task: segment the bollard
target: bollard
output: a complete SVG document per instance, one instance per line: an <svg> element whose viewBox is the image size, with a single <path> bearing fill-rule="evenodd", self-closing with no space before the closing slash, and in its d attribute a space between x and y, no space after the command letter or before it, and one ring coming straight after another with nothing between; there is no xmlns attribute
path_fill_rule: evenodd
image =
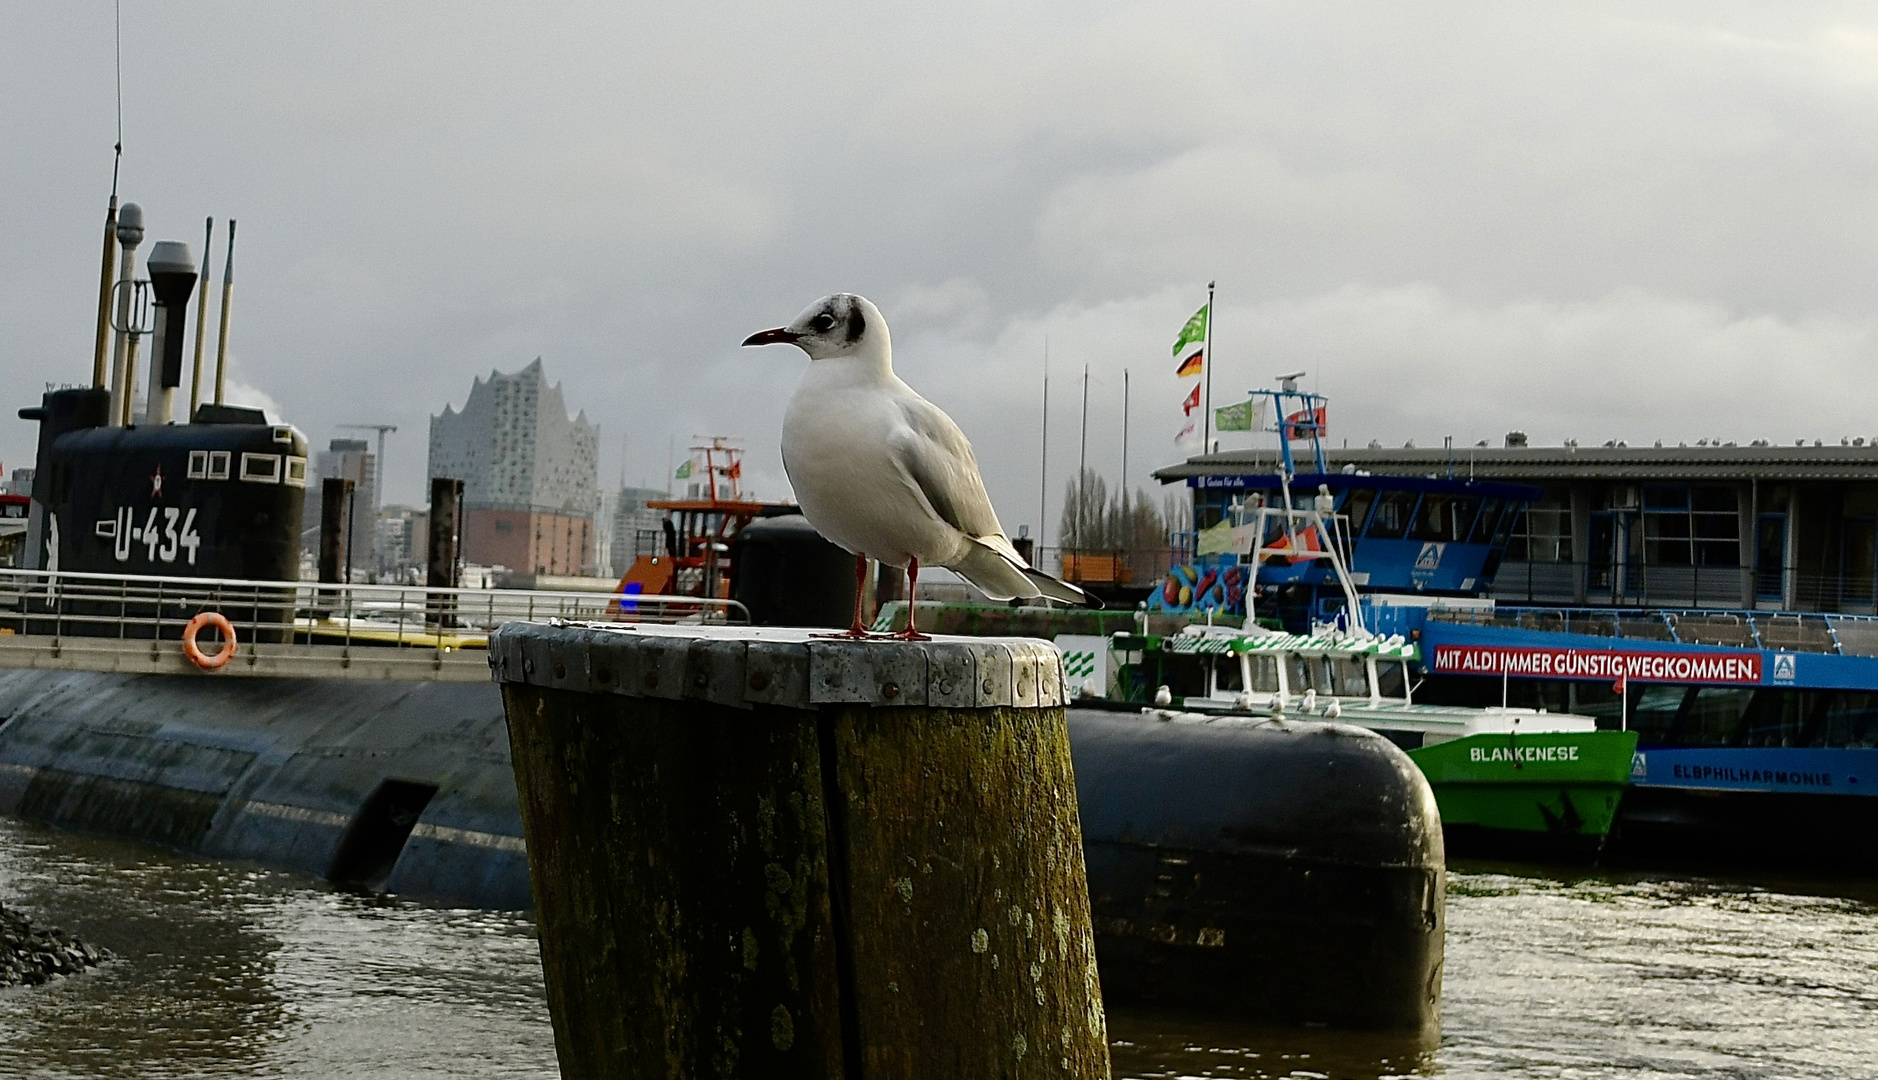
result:
<svg viewBox="0 0 1878 1080"><path fill-rule="evenodd" d="M792 628L508 625L492 637L490 662L503 689L559 1063L564 1077L808 1077L853 1080L923 1077L1107 1077L1109 1064L1057 654L1045 641L971 638L851 642Z"/></svg>

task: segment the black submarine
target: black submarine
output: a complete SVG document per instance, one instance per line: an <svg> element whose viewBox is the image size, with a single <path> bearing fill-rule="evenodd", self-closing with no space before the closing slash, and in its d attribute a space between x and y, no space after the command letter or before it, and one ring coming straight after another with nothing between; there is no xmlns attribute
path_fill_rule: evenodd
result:
<svg viewBox="0 0 1878 1080"><path fill-rule="evenodd" d="M1070 728L1105 997L1158 1007L1428 1035L1437 1027L1445 881L1439 823L1425 782L1405 756L1372 733L1336 725L1222 724L1199 718L1071 710ZM343 885L452 905L520 909L532 902L503 701L493 681L393 680L0 667L0 813L204 854L301 870ZM160 639L177 636L193 602L185 595L90 622L50 620L57 591L75 580L198 581L280 586L278 619L290 644L307 465L306 437L256 411L223 402L233 242L231 222L212 395L201 397L209 270L180 242L153 244L144 281L133 274L143 214L114 200L107 220L92 385L52 390L19 415L40 425L27 554L0 627L22 637L99 634ZM853 600L851 562L796 515L755 520L731 545L731 590L760 624L841 626ZM430 586L455 586L454 506L433 518ZM198 297L189 408L179 424L188 304ZM134 407L138 356L144 337L152 343L145 405Z"/></svg>

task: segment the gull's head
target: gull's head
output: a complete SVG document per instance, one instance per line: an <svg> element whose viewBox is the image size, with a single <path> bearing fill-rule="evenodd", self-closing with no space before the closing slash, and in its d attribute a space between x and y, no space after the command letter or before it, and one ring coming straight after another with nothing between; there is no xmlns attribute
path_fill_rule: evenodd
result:
<svg viewBox="0 0 1878 1080"><path fill-rule="evenodd" d="M743 347L781 343L795 344L813 359L860 355L890 356L889 338L886 324L877 307L865 298L855 294L837 293L816 301L785 326L754 334L742 342Z"/></svg>

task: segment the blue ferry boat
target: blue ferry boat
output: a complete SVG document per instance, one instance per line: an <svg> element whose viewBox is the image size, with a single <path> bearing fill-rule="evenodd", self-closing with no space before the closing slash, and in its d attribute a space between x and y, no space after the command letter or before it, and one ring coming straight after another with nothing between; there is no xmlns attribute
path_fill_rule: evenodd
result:
<svg viewBox="0 0 1878 1080"><path fill-rule="evenodd" d="M1471 481L1455 475L1385 476L1328 468L1323 442L1326 401L1287 380L1279 390L1252 392L1279 436L1276 454L1199 457L1188 465L1231 462L1246 474L1189 473L1197 529L1187 537L1188 556L1150 600L1150 610L1243 616L1250 609L1296 634L1352 626L1416 641L1422 661L1414 699L1431 705L1518 708L1595 717L1602 729L1634 731L1639 741L1607 854L1619 857L1776 857L1819 869L1839 865L1878 868L1878 616L1707 609L1507 607L1488 598L1517 519L1542 492L1525 484ZM1319 531L1298 527L1308 517L1325 523Z"/></svg>
<svg viewBox="0 0 1878 1080"><path fill-rule="evenodd" d="M1611 849L1617 855L1771 858L1821 868L1878 866L1878 617L1707 610L1686 611L1541 608L1446 609L1438 607L1400 613L1419 640L1427 679L1422 698L1450 703L1509 702L1597 716L1601 726L1633 730L1639 738Z"/></svg>

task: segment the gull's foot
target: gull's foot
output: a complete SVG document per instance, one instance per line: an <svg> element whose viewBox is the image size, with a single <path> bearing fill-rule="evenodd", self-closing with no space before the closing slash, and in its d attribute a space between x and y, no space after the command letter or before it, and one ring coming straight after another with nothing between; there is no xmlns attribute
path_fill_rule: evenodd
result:
<svg viewBox="0 0 1878 1080"><path fill-rule="evenodd" d="M928 641L932 640L931 636L910 628L894 632L885 636L891 639L905 641Z"/></svg>
<svg viewBox="0 0 1878 1080"><path fill-rule="evenodd" d="M863 628L857 625L844 631L824 633L812 633L807 636L811 638L820 639L853 640L868 640L879 636L871 634Z"/></svg>

